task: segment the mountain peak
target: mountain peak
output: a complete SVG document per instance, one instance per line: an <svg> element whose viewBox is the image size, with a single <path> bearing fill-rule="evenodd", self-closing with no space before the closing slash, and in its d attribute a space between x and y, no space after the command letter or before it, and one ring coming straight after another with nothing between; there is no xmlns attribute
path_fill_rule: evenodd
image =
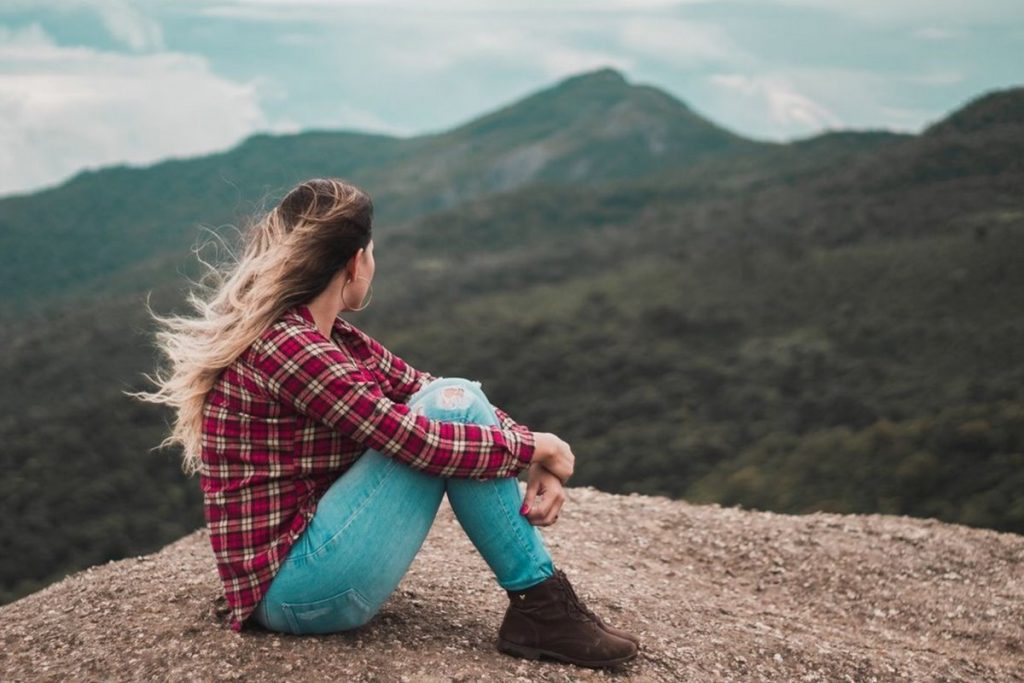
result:
<svg viewBox="0 0 1024 683"><path fill-rule="evenodd" d="M556 87L591 86L619 86L628 85L628 82L623 74L614 68L610 67L604 67L592 71L580 73L566 78L559 82Z"/></svg>
<svg viewBox="0 0 1024 683"><path fill-rule="evenodd" d="M636 633L642 641L640 655L620 673L644 681L713 680L1018 680L1023 629L1024 586L1015 577L1024 555L1024 536L906 517L823 513L789 515L689 503L656 496L607 494L588 487L570 487L559 524L541 530L558 566L566 572L586 604L610 623ZM288 636L248 626L240 635L227 629L225 607L207 532L201 529L154 554L95 566L0 609L1 668L7 680L52 679L343 680L507 680L515 678L605 680L599 673L549 661L524 661L497 652L493 644L508 599L458 524L446 499L418 555L397 589L371 621L357 630L323 636Z"/></svg>
<svg viewBox="0 0 1024 683"><path fill-rule="evenodd" d="M662 169L688 166L703 158L757 146L752 142L717 126L663 90L651 86L630 84L621 72L609 66L571 76L521 98L439 136L445 156L461 149L489 150L497 160L488 169L474 169L473 178L492 179L491 188L506 191L531 182L585 182L639 176Z"/></svg>

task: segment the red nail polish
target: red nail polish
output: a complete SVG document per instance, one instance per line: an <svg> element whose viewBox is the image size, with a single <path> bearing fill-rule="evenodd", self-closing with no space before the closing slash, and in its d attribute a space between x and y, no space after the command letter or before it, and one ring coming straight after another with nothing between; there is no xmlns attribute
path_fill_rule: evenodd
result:
<svg viewBox="0 0 1024 683"><path fill-rule="evenodd" d="M521 507L520 510L520 515L524 515L528 514L529 510L528 506L524 503Z"/></svg>

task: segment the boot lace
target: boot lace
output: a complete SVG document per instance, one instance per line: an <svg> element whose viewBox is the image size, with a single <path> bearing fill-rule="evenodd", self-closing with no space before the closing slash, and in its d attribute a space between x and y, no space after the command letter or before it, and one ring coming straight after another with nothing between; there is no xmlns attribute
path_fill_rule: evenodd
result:
<svg viewBox="0 0 1024 683"><path fill-rule="evenodd" d="M558 584L561 586L566 596L570 614L584 620L590 620L597 624L601 623L596 614L586 606L578 596L572 586L563 572L557 570L559 578Z"/></svg>

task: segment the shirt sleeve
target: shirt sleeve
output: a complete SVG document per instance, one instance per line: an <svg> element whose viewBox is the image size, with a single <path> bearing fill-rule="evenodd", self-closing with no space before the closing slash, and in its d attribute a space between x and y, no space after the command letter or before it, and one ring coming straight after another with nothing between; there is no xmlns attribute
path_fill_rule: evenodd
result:
<svg viewBox="0 0 1024 683"><path fill-rule="evenodd" d="M515 421L506 413L501 408L492 405L493 408L498 418L501 427L505 429L513 429L523 431L531 431L529 428Z"/></svg>
<svg viewBox="0 0 1024 683"><path fill-rule="evenodd" d="M360 331L359 333L370 352L377 362L379 368L387 378L390 388L384 393L392 400L399 403L404 403L423 386L437 378L428 372L418 370L393 353L372 337Z"/></svg>
<svg viewBox="0 0 1024 683"><path fill-rule="evenodd" d="M535 447L534 435L529 430L435 420L413 413L407 405L397 402L385 395L373 377L319 333L299 327L274 328L258 341L254 365L265 375L268 394L302 414L316 419L362 444L403 461L414 468L436 476L482 479L513 476L530 464Z"/></svg>

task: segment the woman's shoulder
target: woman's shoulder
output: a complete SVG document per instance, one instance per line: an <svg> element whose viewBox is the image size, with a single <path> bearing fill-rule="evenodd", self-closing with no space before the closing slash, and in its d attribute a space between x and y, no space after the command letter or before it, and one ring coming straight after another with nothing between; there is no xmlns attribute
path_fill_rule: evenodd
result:
<svg viewBox="0 0 1024 683"><path fill-rule="evenodd" d="M304 344L310 332L316 330L315 326L310 323L300 314L293 307L285 310L279 317L268 325L253 341L249 348L249 360L257 361L285 345Z"/></svg>
<svg viewBox="0 0 1024 683"><path fill-rule="evenodd" d="M301 351L318 355L329 353L346 346L353 336L371 345L375 342L363 332L339 316L335 320L332 326L331 339L327 339L318 328L310 311L305 305L288 308L255 339L249 349L248 360L256 365L274 354L281 356L293 356Z"/></svg>

